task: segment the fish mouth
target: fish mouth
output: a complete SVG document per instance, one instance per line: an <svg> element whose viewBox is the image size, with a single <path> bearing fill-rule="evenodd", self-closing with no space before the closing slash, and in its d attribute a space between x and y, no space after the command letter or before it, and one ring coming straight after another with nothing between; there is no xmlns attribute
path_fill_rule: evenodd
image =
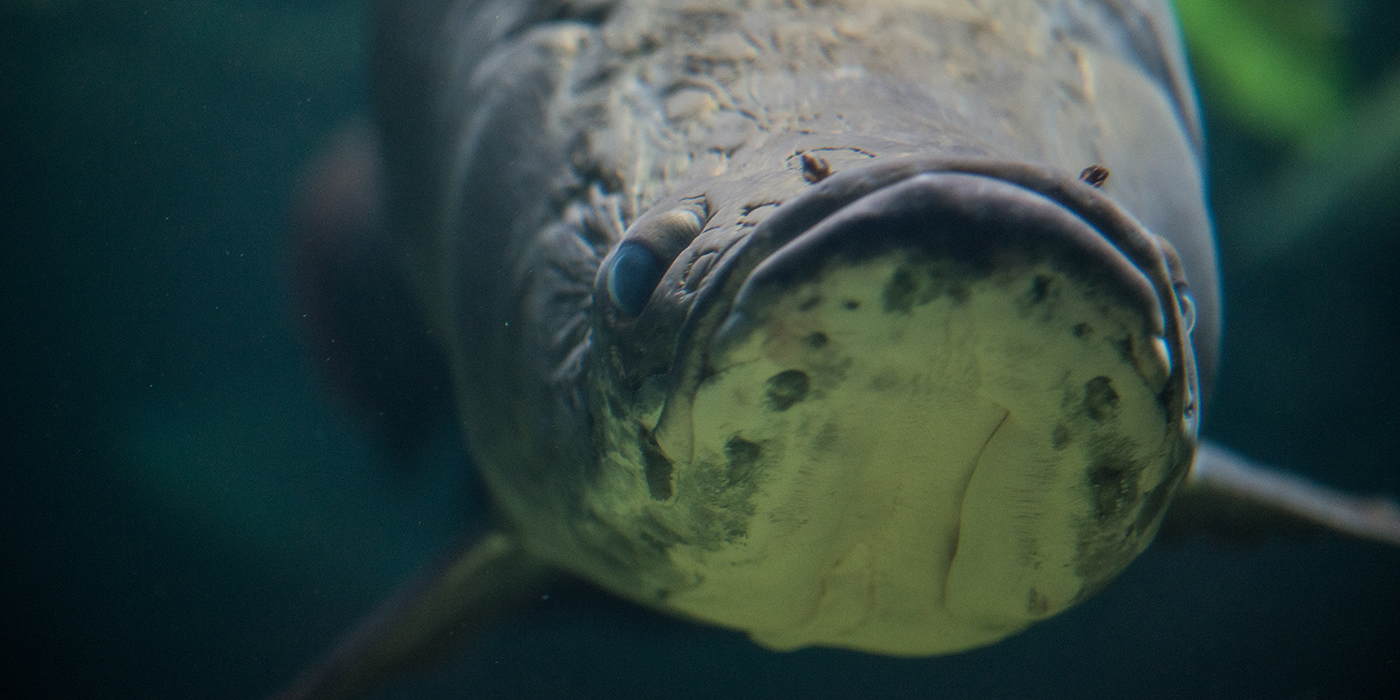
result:
<svg viewBox="0 0 1400 700"><path fill-rule="evenodd" d="M928 156L893 158L837 173L777 209L743 243L726 252L692 306L677 342L664 408L654 431L659 446L672 460L688 461L693 453L692 405L699 386L723 366L723 354L764 319L764 298L832 263L850 262L900 250L921 257L961 261L986 272L1015 259L1049 255L1069 273L1112 292L1139 309L1151 332L1164 343L1176 392L1164 398L1194 436L1198 421L1196 367L1190 340L1189 295L1176 252L1166 240L1152 234L1100 190L1063 173L1027 163Z"/></svg>
<svg viewBox="0 0 1400 700"><path fill-rule="evenodd" d="M1194 381L1170 249L1093 188L1025 166L936 164L908 160L799 197L772 214L726 262L709 298L696 301L674 384L654 437L674 468L674 502L692 508L695 519L720 517L726 525L670 555L701 584L672 598L670 605L696 617L749 630L756 642L777 649L838 646L896 655L940 654L987 644L1073 605L1103 587L1149 544L1194 451L1194 424L1186 418Z"/></svg>

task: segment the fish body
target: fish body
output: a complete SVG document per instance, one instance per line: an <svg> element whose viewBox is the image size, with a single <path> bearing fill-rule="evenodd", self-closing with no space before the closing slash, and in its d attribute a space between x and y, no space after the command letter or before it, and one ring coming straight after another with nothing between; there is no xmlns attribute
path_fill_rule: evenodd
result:
<svg viewBox="0 0 1400 700"><path fill-rule="evenodd" d="M561 4L542 22L526 6L453 5L447 90L428 111L444 115L432 167L403 166L438 183L419 229L404 229L417 279L423 279L454 363L460 411L472 453L503 509L536 556L642 603L745 630L776 649L825 644L900 654L945 653L993 641L1096 591L1146 545L1193 452L1197 385L1181 308L1193 303L1199 334L1215 338L1214 258L1201 178L1199 124L1171 18L1160 3L668 3ZM1101 427L1085 411L1096 401L1123 413L1123 426ZM1100 190L1076 178L1094 164L1113 174ZM1003 552L1001 530L1029 517L1016 543ZM1001 509L1006 489L1020 490L1031 502ZM1015 580L993 594L984 591L987 576ZM1206 280L1200 293L1176 278Z"/></svg>
<svg viewBox="0 0 1400 700"><path fill-rule="evenodd" d="M1214 241L1204 193L1200 120L1170 7L1154 0L792 2L689 0L379 3L375 63L389 230L421 311L448 357L461 427L507 531L469 552L356 636L288 697L331 697L328 678L374 674L415 645L372 642L396 634L415 639L483 608L488 595L531 580L537 569L561 569L656 610L738 629L769 649L833 646L908 657L950 653L992 643L1075 604L1105 586L1151 542L1173 497L1213 464L1237 464L1225 452L1197 450L1199 416L1214 371L1220 314ZM1249 499L1262 489L1227 469L1211 472Z"/></svg>

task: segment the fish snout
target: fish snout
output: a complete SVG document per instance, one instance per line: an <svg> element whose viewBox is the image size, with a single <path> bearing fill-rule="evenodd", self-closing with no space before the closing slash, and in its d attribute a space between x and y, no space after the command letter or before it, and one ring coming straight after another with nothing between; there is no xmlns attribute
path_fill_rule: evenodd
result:
<svg viewBox="0 0 1400 700"><path fill-rule="evenodd" d="M863 267L875 259L900 260L892 277L882 283L873 279L866 299L841 299L842 308L872 303L884 313L906 312L945 293L955 300L967 291L962 285L984 277L1002 279L1029 274L1026 300L1032 306L1049 300L1051 279L1059 275L1137 309L1152 336L1164 337L1167 332L1162 301L1153 280L1109 238L1066 206L1044 195L999 178L960 172L921 173L860 197L773 251L754 267L737 292L729 316L712 345L715 350L746 332L746 327L773 294L782 294L841 268ZM1038 265L1044 265L1049 278L1030 272Z"/></svg>
<svg viewBox="0 0 1400 700"><path fill-rule="evenodd" d="M706 339L681 430L663 420L658 438L664 450L690 449L675 469L675 501L708 512L765 514L724 530L725 541L697 542L694 563L701 587L675 597L674 604L692 615L748 629L757 641L777 649L826 644L894 654L943 653L985 644L1062 610L1102 588L1148 545L1194 451L1194 424L1184 417L1194 378L1168 253L1152 236L1106 200L1070 185L1038 188L987 173L920 171L860 194L770 249L742 277Z"/></svg>

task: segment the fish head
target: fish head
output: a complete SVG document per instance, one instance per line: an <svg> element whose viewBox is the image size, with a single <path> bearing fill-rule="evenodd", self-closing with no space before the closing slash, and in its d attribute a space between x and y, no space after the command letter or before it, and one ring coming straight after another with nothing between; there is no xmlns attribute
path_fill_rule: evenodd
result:
<svg viewBox="0 0 1400 700"><path fill-rule="evenodd" d="M600 568L589 573L615 590L663 609L745 630L759 643L777 649L832 645L900 656L947 653L990 643L1071 606L1105 586L1149 544L1196 450L1199 392L1190 335L1194 307L1174 251L1099 190L1072 175L1022 163L926 156L877 159L834 170L826 160L795 150L782 173L683 188L639 217L603 261L595 283L588 377L590 407L601 464L584 506L660 564L653 576L621 583Z"/></svg>

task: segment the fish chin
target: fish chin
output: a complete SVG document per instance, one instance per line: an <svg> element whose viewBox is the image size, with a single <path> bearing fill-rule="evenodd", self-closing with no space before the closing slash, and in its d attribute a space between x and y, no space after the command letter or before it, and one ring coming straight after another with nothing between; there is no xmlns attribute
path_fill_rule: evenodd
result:
<svg viewBox="0 0 1400 700"><path fill-rule="evenodd" d="M666 490L648 516L678 535L666 547L669 563L690 585L669 592L661 607L749 632L758 643L777 649L832 645L893 655L933 655L986 645L1069 607L1103 587L1149 544L1194 451L1194 370L1170 274L1170 255L1153 236L1073 184L1049 186L1023 173L1010 179L971 172L915 168L849 197L796 233L765 242L762 227L731 261L730 277L716 282L717 298L691 315L706 325L676 362L692 379L670 391L654 452L668 463Z"/></svg>

